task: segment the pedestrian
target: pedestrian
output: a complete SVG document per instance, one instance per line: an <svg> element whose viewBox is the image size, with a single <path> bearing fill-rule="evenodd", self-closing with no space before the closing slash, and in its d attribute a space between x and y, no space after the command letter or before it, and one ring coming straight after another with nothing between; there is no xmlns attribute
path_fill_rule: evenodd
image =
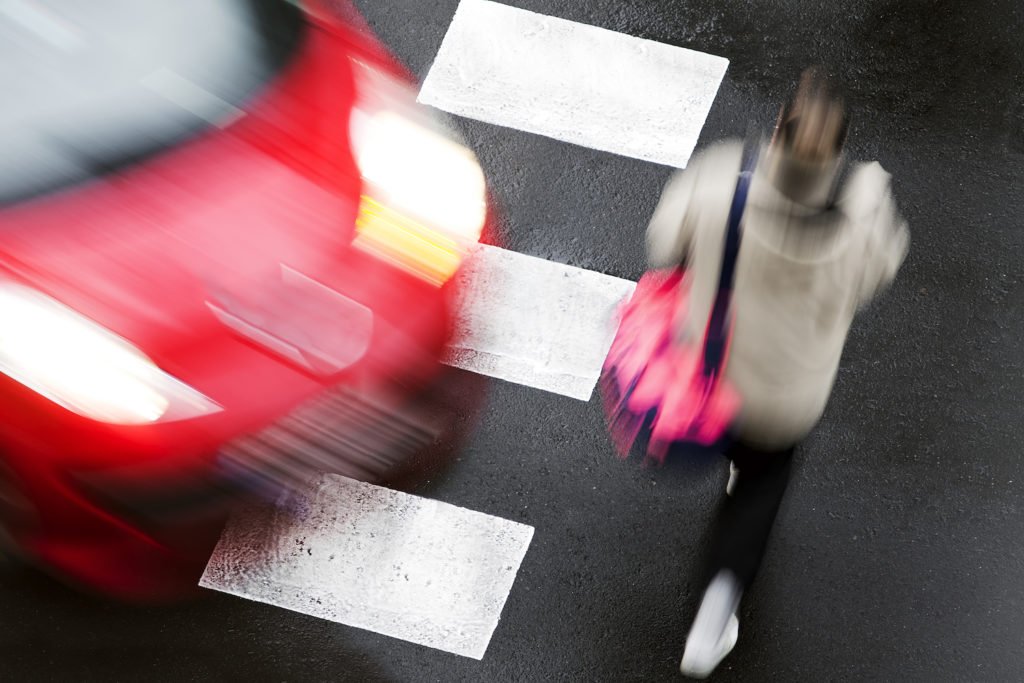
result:
<svg viewBox="0 0 1024 683"><path fill-rule="evenodd" d="M723 379L739 399L724 455L730 460L730 476L708 555L708 584L686 642L680 670L691 677L706 677L734 647L738 634L738 607L761 562L770 530L788 483L794 451L820 419L833 386L847 334L856 311L875 297L894 277L908 251L908 229L894 206L889 176L877 162L845 166L843 148L848 125L845 106L819 70L805 71L794 96L782 109L771 141L760 143L737 221L740 236L732 276L728 318L730 330L723 363ZM720 285L724 246L745 145L736 140L713 145L668 181L647 232L648 258L653 269L681 266L688 295L673 323L678 341L698 343L709 327L709 319Z"/></svg>

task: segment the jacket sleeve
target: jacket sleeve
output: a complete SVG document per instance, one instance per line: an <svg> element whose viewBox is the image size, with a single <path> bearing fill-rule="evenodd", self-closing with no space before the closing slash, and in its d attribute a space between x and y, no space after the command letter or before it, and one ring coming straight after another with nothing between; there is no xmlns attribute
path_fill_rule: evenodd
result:
<svg viewBox="0 0 1024 683"><path fill-rule="evenodd" d="M876 161L860 167L851 179L847 199L850 203L850 215L862 232L864 249L860 282L857 294L859 306L864 306L881 293L894 279L908 252L909 246L909 230L906 222L899 213L892 194L890 176Z"/></svg>
<svg viewBox="0 0 1024 683"><path fill-rule="evenodd" d="M667 182L648 226L646 237L647 257L650 268L660 268L671 267L682 263L689 249L694 229L694 221L688 219L688 215L692 208L700 163L695 159L686 170L675 172Z"/></svg>

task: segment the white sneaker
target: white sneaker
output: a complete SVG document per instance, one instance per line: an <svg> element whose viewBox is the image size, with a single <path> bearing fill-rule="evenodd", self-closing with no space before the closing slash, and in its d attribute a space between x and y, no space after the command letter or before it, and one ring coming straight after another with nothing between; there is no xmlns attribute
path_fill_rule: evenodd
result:
<svg viewBox="0 0 1024 683"><path fill-rule="evenodd" d="M733 495L739 474L739 472L734 463L730 461L730 474L726 489L726 493L729 497Z"/></svg>
<svg viewBox="0 0 1024 683"><path fill-rule="evenodd" d="M742 592L738 580L731 572L724 570L716 575L707 589L688 637L680 668L682 674L695 678L705 679L733 649L738 639L738 618L736 614Z"/></svg>

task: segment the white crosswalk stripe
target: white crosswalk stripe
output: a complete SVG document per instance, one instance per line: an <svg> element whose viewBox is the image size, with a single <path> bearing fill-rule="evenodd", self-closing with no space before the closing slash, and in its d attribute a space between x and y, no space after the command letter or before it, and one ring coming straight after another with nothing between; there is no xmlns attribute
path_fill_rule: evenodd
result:
<svg viewBox="0 0 1024 683"><path fill-rule="evenodd" d="M483 657L533 533L530 526L334 475L323 475L304 487L293 489L274 505L253 506L235 515L223 534L200 582L205 587L478 659Z"/></svg>
<svg viewBox="0 0 1024 683"><path fill-rule="evenodd" d="M619 303L630 296L635 286L634 282L488 246L481 246L466 263L459 277L460 302L454 337L444 361L453 366L586 401L590 399L616 328L616 309Z"/></svg>
<svg viewBox="0 0 1024 683"><path fill-rule="evenodd" d="M591 148L678 167L686 167L729 62L723 58L531 12L484 0L462 0L419 95L419 101L462 116L545 135Z"/></svg>

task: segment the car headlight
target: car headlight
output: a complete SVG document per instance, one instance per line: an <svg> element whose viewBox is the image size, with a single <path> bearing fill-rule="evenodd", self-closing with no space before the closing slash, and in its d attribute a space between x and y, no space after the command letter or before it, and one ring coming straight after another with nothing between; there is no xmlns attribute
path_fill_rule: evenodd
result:
<svg viewBox="0 0 1024 683"><path fill-rule="evenodd" d="M132 425L191 418L221 410L217 404L160 369L138 349L125 340L60 303L28 287L7 283L0 288L0 371L56 403L80 415L105 423Z"/></svg>
<svg viewBox="0 0 1024 683"><path fill-rule="evenodd" d="M454 274L468 248L478 241L486 219L487 206L485 178L473 152L456 140L454 134L414 104L414 95L407 86L363 63L354 61L359 101L351 116L351 137L357 163L365 184L356 230L355 246L385 259L436 284L441 284Z"/></svg>

